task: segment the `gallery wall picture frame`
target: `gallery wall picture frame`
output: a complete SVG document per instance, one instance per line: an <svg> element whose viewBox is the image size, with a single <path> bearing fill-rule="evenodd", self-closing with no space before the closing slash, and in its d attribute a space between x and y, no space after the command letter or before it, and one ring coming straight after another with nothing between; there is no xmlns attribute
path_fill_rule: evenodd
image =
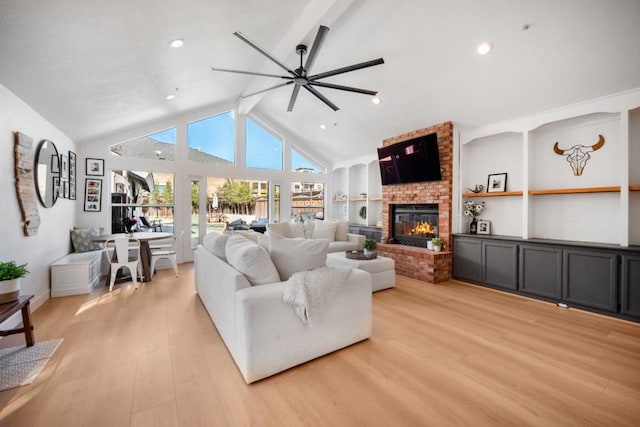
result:
<svg viewBox="0 0 640 427"><path fill-rule="evenodd" d="M101 212L102 187L102 180L93 178L85 178L85 188L84 211L87 212Z"/></svg>
<svg viewBox="0 0 640 427"><path fill-rule="evenodd" d="M104 176L104 159L88 158L86 160L86 176Z"/></svg>
<svg viewBox="0 0 640 427"><path fill-rule="evenodd" d="M60 173L61 181L68 181L69 179L69 160L67 155L60 154L62 155L58 156L60 157Z"/></svg>
<svg viewBox="0 0 640 427"><path fill-rule="evenodd" d="M491 224L490 221L486 220L478 220L477 233L478 234L486 234L486 235L490 234L490 228Z"/></svg>
<svg viewBox="0 0 640 427"><path fill-rule="evenodd" d="M64 181L62 184L62 198L69 199L69 181Z"/></svg>
<svg viewBox="0 0 640 427"><path fill-rule="evenodd" d="M77 157L75 153L71 151L68 152L69 158L69 200L76 200L76 188L77 166Z"/></svg>
<svg viewBox="0 0 640 427"><path fill-rule="evenodd" d="M505 192L506 190L507 177L507 173L500 173L496 174L490 174L488 178L487 193Z"/></svg>

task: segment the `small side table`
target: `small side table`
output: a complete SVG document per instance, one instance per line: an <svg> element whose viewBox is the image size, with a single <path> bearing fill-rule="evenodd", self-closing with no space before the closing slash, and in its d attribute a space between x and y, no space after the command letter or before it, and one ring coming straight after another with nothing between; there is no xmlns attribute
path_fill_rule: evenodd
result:
<svg viewBox="0 0 640 427"><path fill-rule="evenodd" d="M21 295L18 300L0 305L0 323L5 321L19 310L22 310L23 327L5 331L0 331L0 336L6 336L21 333L25 334L26 345L30 347L34 345L35 341L33 333L33 325L31 324L30 313L30 301L34 295Z"/></svg>

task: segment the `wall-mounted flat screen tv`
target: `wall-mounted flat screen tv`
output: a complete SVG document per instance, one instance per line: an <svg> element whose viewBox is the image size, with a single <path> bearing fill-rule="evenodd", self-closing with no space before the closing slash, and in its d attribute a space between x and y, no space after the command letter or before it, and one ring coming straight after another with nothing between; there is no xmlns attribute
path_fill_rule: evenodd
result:
<svg viewBox="0 0 640 427"><path fill-rule="evenodd" d="M442 180L439 156L437 133L427 135L404 141L384 147L378 149L378 154L382 185L386 185L415 182L436 181Z"/></svg>

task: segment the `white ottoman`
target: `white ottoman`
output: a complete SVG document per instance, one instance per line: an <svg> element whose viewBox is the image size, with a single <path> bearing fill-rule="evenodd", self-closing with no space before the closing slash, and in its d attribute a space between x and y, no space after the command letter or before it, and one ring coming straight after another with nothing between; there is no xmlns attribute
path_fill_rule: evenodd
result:
<svg viewBox="0 0 640 427"><path fill-rule="evenodd" d="M345 252L337 252L327 254L326 266L347 266L365 271L371 274L372 278L372 288L373 292L394 287L396 282L395 271L395 264L394 260L386 257L379 256L372 260L359 260L346 258Z"/></svg>

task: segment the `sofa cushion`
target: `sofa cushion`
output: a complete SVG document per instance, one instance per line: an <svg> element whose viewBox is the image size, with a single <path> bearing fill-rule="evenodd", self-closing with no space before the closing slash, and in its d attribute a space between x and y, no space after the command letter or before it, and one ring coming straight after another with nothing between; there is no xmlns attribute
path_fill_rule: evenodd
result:
<svg viewBox="0 0 640 427"><path fill-rule="evenodd" d="M270 283L279 282L280 278L278 271L271 260L268 253L263 247L241 235L236 234L230 236L227 240L225 250L226 256L229 264L245 276L252 285L258 285Z"/></svg>
<svg viewBox="0 0 640 427"><path fill-rule="evenodd" d="M74 229L70 231L74 252L78 253L91 251L103 249L99 243L92 240L92 238L100 235L100 229L96 227L89 228L84 228Z"/></svg>
<svg viewBox="0 0 640 427"><path fill-rule="evenodd" d="M314 239L326 239L330 241L334 241L336 232L337 222L320 220L315 222L312 237Z"/></svg>
<svg viewBox="0 0 640 427"><path fill-rule="evenodd" d="M349 229L349 221L347 220L338 220L337 222L336 220L336 225L335 240L338 241L348 241L348 236L347 236Z"/></svg>
<svg viewBox="0 0 640 427"><path fill-rule="evenodd" d="M293 237L290 232L289 223L285 222L280 222L282 223L268 223L266 227L268 232L271 234L271 233L275 233L279 235L284 237L289 238Z"/></svg>
<svg viewBox="0 0 640 427"><path fill-rule="evenodd" d="M274 233L269 235L269 252L272 260L275 265L282 281L287 280L296 272L315 269L325 265L329 241L325 239L286 238Z"/></svg>
<svg viewBox="0 0 640 427"><path fill-rule="evenodd" d="M227 241L229 234L220 233L214 232L206 234L203 240L203 245L207 250L215 255L224 261L227 261L225 249Z"/></svg>

